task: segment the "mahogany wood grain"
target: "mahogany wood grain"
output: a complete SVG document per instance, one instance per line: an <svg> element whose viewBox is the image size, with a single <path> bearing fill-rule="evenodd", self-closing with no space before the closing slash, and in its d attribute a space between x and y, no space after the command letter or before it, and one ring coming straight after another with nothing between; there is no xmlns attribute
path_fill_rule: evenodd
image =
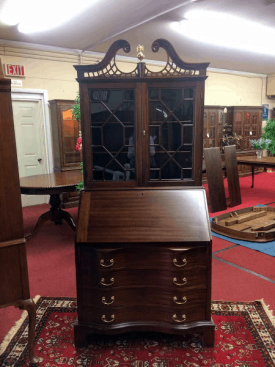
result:
<svg viewBox="0 0 275 367"><path fill-rule="evenodd" d="M197 303L206 303L206 287L202 286L192 290L181 288L175 290L169 289L167 290L159 289L153 286L145 286L147 287L127 288L113 289L95 290L93 291L83 288L82 296L83 298L81 303L85 305L88 308L94 307L103 310L109 310L110 306L113 309L119 308L124 306L144 305L146 308L148 305L155 306L157 301L161 306L172 307L181 307L181 305L192 305L192 307Z"/></svg>
<svg viewBox="0 0 275 367"><path fill-rule="evenodd" d="M148 268L152 269L162 269L167 264L171 265L171 268L177 270L191 270L196 264L196 267L206 267L206 246L200 247L193 247L181 249L175 248L161 248L158 246L151 246L149 254L147 250L149 246L138 244L131 244L131 247L110 248L106 247L97 249L90 246L86 248L83 245L82 252L82 258L83 256L82 267L83 270L92 271L95 267L99 270L105 271L109 271L128 268L135 269L144 269Z"/></svg>
<svg viewBox="0 0 275 367"><path fill-rule="evenodd" d="M32 366L33 365L37 365L39 362L39 358L34 355L34 350L33 352L34 346L35 327L36 323L36 306L33 300L32 299L28 299L26 300L22 300L19 304L19 308L28 312L29 323L28 340L28 344L29 358Z"/></svg>
<svg viewBox="0 0 275 367"><path fill-rule="evenodd" d="M0 236L0 242L16 239L24 237L22 212L20 191L18 167L14 127L13 120L13 116L11 98L11 83L10 79L0 79L0 160L1 173L0 188L0 201L1 205L0 218L1 227Z"/></svg>
<svg viewBox="0 0 275 367"><path fill-rule="evenodd" d="M61 224L63 219L67 222L70 227L75 231L75 225L71 216L68 212L61 209L61 203L60 194L67 192L75 192L77 183L83 180L83 174L78 170L73 171L67 171L24 177L20 178L21 193L28 195L41 195L50 194L50 199L49 203L51 207L49 211L42 214L39 218L33 231L25 236L27 240L36 234L43 224L49 220L55 222L55 224Z"/></svg>
<svg viewBox="0 0 275 367"><path fill-rule="evenodd" d="M271 168L275 167L275 157L266 157L258 158L255 156L238 156L237 159L238 165L239 163L241 164L250 165L259 166L267 168Z"/></svg>
<svg viewBox="0 0 275 367"><path fill-rule="evenodd" d="M89 215L89 224L86 235L85 242L92 243L113 243L128 242L160 243L189 242L193 245L200 245L208 243L211 237L209 224L208 211L204 209L207 204L204 188L197 188L189 189L183 187L179 189L170 188L166 190L162 189L156 190L153 188L138 188L134 190L94 190L81 193L81 201L89 200L90 204L89 213L84 214L80 213L81 216ZM83 236L77 232L77 242L81 242L78 237L81 235L83 242Z"/></svg>
<svg viewBox="0 0 275 367"><path fill-rule="evenodd" d="M95 190L82 192L79 211L79 219L84 218L86 225L77 229L76 250L77 293L78 307L78 319L75 324L75 342L77 346L83 345L89 332L110 334L129 331L156 331L172 333L182 333L194 330L204 333L204 327L207 331L204 337L207 345L213 345L213 334L207 328L215 328L211 318L211 238L204 188L147 188L121 190ZM181 318L186 313L186 322Z"/></svg>
<svg viewBox="0 0 275 367"><path fill-rule="evenodd" d="M11 79L0 79L0 165L1 169L0 188L0 201L1 205L0 216L0 224L1 228L0 233L0 308L8 306L22 307L28 310L29 318L29 351L30 363L34 364L38 363L38 359L33 352L35 315L35 306L30 298L26 253L23 222L18 167L15 136L12 108L11 95Z"/></svg>
<svg viewBox="0 0 275 367"><path fill-rule="evenodd" d="M159 304L154 306L142 305L135 305L131 307L125 307L115 310L110 309L109 311L104 310L96 310L93 308L85 310L86 321L103 325L113 325L133 322L134 323L140 322L141 323L145 322L169 324L172 326L179 324L181 325L190 322L199 321L205 319L205 309L204 305L197 304L195 308L194 305L170 308L164 308ZM106 318L101 319L104 314Z"/></svg>
<svg viewBox="0 0 275 367"><path fill-rule="evenodd" d="M230 204L231 207L236 206L241 204L241 196L239 180L238 169L236 151L236 146L234 145L232 146L226 146L225 149L225 159L228 185Z"/></svg>
<svg viewBox="0 0 275 367"><path fill-rule="evenodd" d="M20 185L21 193L29 195L61 194L63 192L67 192L76 191L76 186L78 182L83 180L83 174L78 170L73 171L56 172L52 173L23 177L20 178Z"/></svg>
<svg viewBox="0 0 275 367"><path fill-rule="evenodd" d="M266 157L258 158L254 155L255 156L237 156L237 164L239 165L243 165L250 166L252 171L252 183L251 188L255 187L254 186L254 173L255 167L257 168L261 167L266 168L274 168L275 166L275 157Z"/></svg>
<svg viewBox="0 0 275 367"><path fill-rule="evenodd" d="M223 176L222 165L221 160L220 149L218 146L213 148L205 148L204 151L205 162L207 177L209 193L211 209L211 212L216 212L221 211L227 209Z"/></svg>
<svg viewBox="0 0 275 367"><path fill-rule="evenodd" d="M215 326L211 317L211 236L205 191L200 186L202 182L203 117L204 87L208 63L194 64L186 63L179 58L172 45L167 40L159 39L152 44L152 52L157 52L160 47L167 51L168 61L162 71L151 71L144 62L139 62L132 72L122 72L116 64L115 56L118 50L130 51L129 42L117 39L112 45L101 62L95 65L75 65L80 86L81 118L83 143L84 189L81 193L75 251L77 287L78 319L74 325L76 347L85 344L87 336L91 333L113 334L131 331L154 331L180 334L198 332L204 334L205 345L213 346ZM166 295L175 292L175 296L184 297L184 290L190 296L186 310L187 319L183 321L182 312L173 313L174 309L169 302ZM112 313L104 314L99 311L107 308L102 303L102 292L106 289L110 298L115 291L120 302L116 318L112 321ZM119 90L117 98L122 102L115 107L109 104L108 97L112 96ZM123 123L115 113L126 104ZM166 107L160 119L157 115L157 102ZM129 147L133 147L131 140L135 141L133 160L129 162ZM150 145L155 147L152 160ZM112 133L112 137L106 134L107 127ZM104 111L99 112L98 107L101 103ZM180 305L175 304L175 310L182 309ZM98 302L91 301L91 294ZM172 69L169 62L177 66ZM123 92L132 89L130 94ZM159 300L165 304L160 307Z"/></svg>
<svg viewBox="0 0 275 367"><path fill-rule="evenodd" d="M88 337L91 341L91 333L111 335L128 332L152 332L171 333L171 329L173 330L173 334L177 334L181 335L186 333L189 334L199 334L203 331L203 342L205 347L213 347L214 343L215 329L215 325L211 317L211 321L202 321L192 322L173 324L173 328L171 323L146 321L148 322L138 322L118 323L113 325L107 324L99 324L83 322L76 320L74 327L75 346L76 345L84 347L88 344Z"/></svg>
<svg viewBox="0 0 275 367"><path fill-rule="evenodd" d="M209 63L186 63L179 58L172 45L164 39L157 39L152 46L155 53L162 47L177 67L172 71L168 63L161 72L150 71L144 63L138 63L136 68L131 72L121 72L115 62L115 56L117 51L122 48L128 53L131 45L125 40L116 40L107 52L105 57L100 63L93 65L75 65L80 89L81 118L83 145L83 156L85 189L107 187L111 188L143 186L198 186L202 184L202 165L204 94L206 75L206 69ZM110 92L117 91L123 91L130 88L134 90L133 111L133 118L130 122L135 124L136 149L135 154L135 179L131 180L124 179L123 182L119 180L95 179L93 166L94 158L98 152L98 147L93 146L93 133L91 129L91 123L97 114L97 108L93 107L90 98L91 90ZM188 121L187 125L182 127L182 132L190 125L192 136L187 144L183 133L179 149L174 148L175 154L168 152L160 145L157 154L164 156L158 160L162 161L165 154L172 157L165 164L161 163L154 173L164 170L164 166L173 163L174 170L180 169L180 175L174 172L171 179L164 175L161 179L152 179L150 173L150 163L149 146L151 129L149 121L150 110L149 93L149 88L157 88L161 90L176 89L184 93L185 88L192 88L194 95L191 99L193 104L192 121ZM120 173L124 174L124 165L120 162L113 165L122 169ZM104 137L100 142L105 152L110 151L104 144ZM115 152L111 164L118 159L119 152ZM189 100L182 97L181 109L186 109L182 105ZM110 106L105 109L112 113L117 111L111 111ZM111 119L107 119L105 123L110 124ZM124 132L124 143L127 147L126 139ZM102 161L102 165L107 164ZM110 156L111 160L113 152Z"/></svg>
<svg viewBox="0 0 275 367"><path fill-rule="evenodd" d="M162 287L175 290L181 289L190 290L199 287L206 287L206 268L204 269L199 268L196 272L192 271L183 271L185 270L177 271L158 270L154 269L147 269L115 270L107 272L99 271L96 272L92 271L88 272L86 271L82 271L82 278L83 282L87 288L110 289L114 289L122 287L127 287L135 285L142 287L148 285L162 288Z"/></svg>

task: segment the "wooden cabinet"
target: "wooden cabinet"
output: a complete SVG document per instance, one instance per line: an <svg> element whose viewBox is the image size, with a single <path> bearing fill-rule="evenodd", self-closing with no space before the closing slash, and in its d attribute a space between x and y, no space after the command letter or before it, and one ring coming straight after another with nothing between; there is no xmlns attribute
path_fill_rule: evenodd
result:
<svg viewBox="0 0 275 367"><path fill-rule="evenodd" d="M136 68L131 73L122 73L114 62L117 49L130 47L126 41L121 40L114 43L106 55L105 59L97 65L76 65L80 87L81 118L83 142L84 178L85 188L98 187L118 187L180 185L201 185L202 179L202 150L204 87L208 63L202 64L188 64L179 59L172 46L166 40L157 40L152 47L157 51L159 47L163 47L168 53L169 61L164 69L159 72L153 72L149 70L144 62L138 63Z"/></svg>
<svg viewBox="0 0 275 367"><path fill-rule="evenodd" d="M0 233L0 308L12 305L28 311L29 319L29 355L31 363L37 363L38 359L33 355L34 334L36 311L35 305L33 301L30 297L25 240L24 233L21 199L18 167L11 97L11 79L3 79L1 62L0 60L0 165L1 169L0 192L0 202L1 204L0 217L1 228Z"/></svg>
<svg viewBox="0 0 275 367"><path fill-rule="evenodd" d="M80 125L76 119L72 115L72 107L76 102L72 100L50 100L51 123L52 129L53 152L54 162L54 171L58 172L70 170L81 170L81 155L76 149L76 142L79 137ZM76 191L71 193L61 193L61 208L68 208L78 206L79 202L79 196Z"/></svg>
<svg viewBox="0 0 275 367"><path fill-rule="evenodd" d="M81 193L76 241L76 260L78 319L75 325L75 345L79 346L85 343L88 332L111 334L133 331L155 331L172 333L203 332L205 345L214 346L214 326L211 316L211 237L204 188L181 187L201 185L202 173L204 83L208 64L185 64L178 56L170 43L164 40L156 40L151 47L156 52L161 46L168 52L168 63L161 72L151 72L143 61L130 73L120 71L115 62L115 54L121 47L128 53L131 45L121 39L112 45L103 60L97 65L76 65L80 86L81 116L83 145L84 180L85 188Z"/></svg>
<svg viewBox="0 0 275 367"><path fill-rule="evenodd" d="M50 106L52 134L54 163L54 171L62 171L80 169L80 164L81 160L80 153L76 149L76 143L79 136L80 128L78 121L72 116L72 111L71 109L75 102L71 100L50 100L49 102Z"/></svg>
<svg viewBox="0 0 275 367"><path fill-rule="evenodd" d="M204 106L204 113L203 136L203 147L205 148L218 147L222 148L223 144L222 137L223 139L223 135L224 115L225 117L224 111L224 107L218 106Z"/></svg>
<svg viewBox="0 0 275 367"><path fill-rule="evenodd" d="M232 126L232 131L238 135L242 137L240 144L237 149L244 151L251 150L251 146L249 141L252 139L259 139L262 135L262 115L263 107L253 107L236 106L232 107L227 107L227 118L226 123Z"/></svg>
<svg viewBox="0 0 275 367"><path fill-rule="evenodd" d="M255 149L251 148L250 140L255 139L259 139L262 135L262 116L263 106L233 106L231 107L227 107L227 115L226 120L227 124L232 126L232 132L242 137L239 144L236 145L237 149L237 156L243 155L247 156L251 156L256 155ZM251 174L251 167L243 165L238 165L239 175L244 175ZM257 171L262 171L262 168L258 168Z"/></svg>
<svg viewBox="0 0 275 367"><path fill-rule="evenodd" d="M78 318L75 324L75 345L80 346L85 344L88 333L113 334L134 331L155 331L176 334L197 332L203 334L204 346L213 346L215 327L211 318L211 238L205 191L201 188L188 188L139 188L124 190L94 190L82 192L79 211L79 223L76 240L76 262Z"/></svg>

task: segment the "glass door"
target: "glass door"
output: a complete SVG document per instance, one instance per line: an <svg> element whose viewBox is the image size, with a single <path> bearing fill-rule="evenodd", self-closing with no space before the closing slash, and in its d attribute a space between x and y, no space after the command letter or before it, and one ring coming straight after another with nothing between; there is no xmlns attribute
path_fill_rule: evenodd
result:
<svg viewBox="0 0 275 367"><path fill-rule="evenodd" d="M75 149L77 140L79 137L79 125L77 120L73 117L72 113L72 109L65 106L60 106L62 117L61 116L62 122L62 135L63 157L63 167L69 167L73 165L80 164L80 153Z"/></svg>
<svg viewBox="0 0 275 367"><path fill-rule="evenodd" d="M136 181L136 176L135 162L136 150L135 93L135 88L123 88L119 86L113 89L95 88L89 89L92 147L93 181Z"/></svg>
<svg viewBox="0 0 275 367"><path fill-rule="evenodd" d="M194 129L195 115L194 111L195 87L179 87L175 88L159 87L152 87L148 89L149 97L149 128L150 142L149 156L150 168L149 181L182 181L194 179L193 174Z"/></svg>

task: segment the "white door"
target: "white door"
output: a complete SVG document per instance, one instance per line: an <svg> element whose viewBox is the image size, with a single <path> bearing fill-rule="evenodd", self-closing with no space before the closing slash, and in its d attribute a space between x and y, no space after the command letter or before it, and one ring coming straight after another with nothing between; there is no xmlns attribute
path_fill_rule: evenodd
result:
<svg viewBox="0 0 275 367"><path fill-rule="evenodd" d="M45 155L43 133L42 135L43 118L41 100L35 100L31 101L25 100L13 100L12 101L13 112L15 131L19 172L19 176L23 177L42 174L45 173ZM21 195L22 201L22 206L38 205L47 202L47 196L43 195Z"/></svg>

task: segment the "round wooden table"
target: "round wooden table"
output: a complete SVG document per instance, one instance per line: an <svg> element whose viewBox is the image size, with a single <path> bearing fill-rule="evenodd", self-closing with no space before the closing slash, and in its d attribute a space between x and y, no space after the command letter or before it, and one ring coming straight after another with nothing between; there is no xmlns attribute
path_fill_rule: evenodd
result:
<svg viewBox="0 0 275 367"><path fill-rule="evenodd" d="M76 227L71 215L67 212L61 209L61 203L60 194L66 192L72 192L76 191L76 186L78 182L83 180L83 175L80 170L73 170L75 171L54 172L54 173L31 176L20 178L20 182L21 194L32 195L50 195L49 203L51 206L49 211L41 215L32 233L26 236L26 240L35 234L44 223L49 220L53 221L57 224L61 224L63 219L68 223L71 228L75 231Z"/></svg>

